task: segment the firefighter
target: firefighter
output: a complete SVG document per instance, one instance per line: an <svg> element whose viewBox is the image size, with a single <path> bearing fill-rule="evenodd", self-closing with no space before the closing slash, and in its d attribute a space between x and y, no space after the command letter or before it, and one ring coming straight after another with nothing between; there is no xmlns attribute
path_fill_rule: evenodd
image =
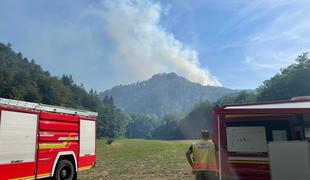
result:
<svg viewBox="0 0 310 180"><path fill-rule="evenodd" d="M216 150L217 152L216 147L212 140L209 137L209 132L206 130L202 130L201 133L201 140L197 142L194 142L189 148L186 153L186 157L188 162L192 168L193 173L195 174L196 180L212 180L217 179L217 171Z"/></svg>

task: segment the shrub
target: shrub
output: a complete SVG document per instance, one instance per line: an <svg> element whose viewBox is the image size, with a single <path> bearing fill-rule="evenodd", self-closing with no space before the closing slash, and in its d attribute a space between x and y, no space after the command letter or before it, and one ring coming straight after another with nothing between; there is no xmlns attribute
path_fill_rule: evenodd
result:
<svg viewBox="0 0 310 180"><path fill-rule="evenodd" d="M114 141L114 139L113 138L109 138L106 140L106 144L111 145Z"/></svg>

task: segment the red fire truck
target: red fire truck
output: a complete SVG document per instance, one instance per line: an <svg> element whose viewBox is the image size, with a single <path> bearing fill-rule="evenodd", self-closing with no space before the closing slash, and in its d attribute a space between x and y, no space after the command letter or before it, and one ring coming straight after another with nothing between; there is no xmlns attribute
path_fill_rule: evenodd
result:
<svg viewBox="0 0 310 180"><path fill-rule="evenodd" d="M96 161L95 149L96 129L96 117L99 115L95 112L86 111L35 103L0 98L0 180L14 179L18 180L27 179L38 179L48 177L52 177L55 179L75 179L78 171L86 170L94 166Z"/></svg>
<svg viewBox="0 0 310 180"><path fill-rule="evenodd" d="M270 174L270 159L268 153L268 144L277 142L300 141L310 139L310 99L305 97L298 97L288 101L265 102L259 103L231 105L226 105L214 108L213 123L213 131L212 138L219 148L219 157L220 179L226 179L224 178L255 180L267 180L271 179ZM283 163L289 164L283 158Z"/></svg>

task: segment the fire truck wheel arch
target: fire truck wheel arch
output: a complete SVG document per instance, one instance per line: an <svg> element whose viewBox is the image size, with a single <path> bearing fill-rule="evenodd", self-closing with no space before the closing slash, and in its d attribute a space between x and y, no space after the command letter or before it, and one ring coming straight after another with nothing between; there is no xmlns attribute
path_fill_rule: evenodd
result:
<svg viewBox="0 0 310 180"><path fill-rule="evenodd" d="M66 151L64 152L59 152L56 157L53 164L52 172L51 176L54 176L54 174L56 167L57 163L59 160L61 156L70 155L72 155L74 159L74 162L75 170L76 172L78 168L77 167L77 162L76 157L73 151Z"/></svg>

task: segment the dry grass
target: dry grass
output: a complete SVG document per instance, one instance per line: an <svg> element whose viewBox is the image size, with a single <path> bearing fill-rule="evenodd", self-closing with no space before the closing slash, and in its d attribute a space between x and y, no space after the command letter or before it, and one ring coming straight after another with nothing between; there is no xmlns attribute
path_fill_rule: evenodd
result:
<svg viewBox="0 0 310 180"><path fill-rule="evenodd" d="M184 154L188 147L191 141L163 141L141 140L131 140L125 139L123 140L117 140L110 145L105 144L103 140L97 141L97 166L89 170L79 173L79 179L113 179L117 180L122 179L150 179L154 180L169 179L194 179L190 167L187 163Z"/></svg>

